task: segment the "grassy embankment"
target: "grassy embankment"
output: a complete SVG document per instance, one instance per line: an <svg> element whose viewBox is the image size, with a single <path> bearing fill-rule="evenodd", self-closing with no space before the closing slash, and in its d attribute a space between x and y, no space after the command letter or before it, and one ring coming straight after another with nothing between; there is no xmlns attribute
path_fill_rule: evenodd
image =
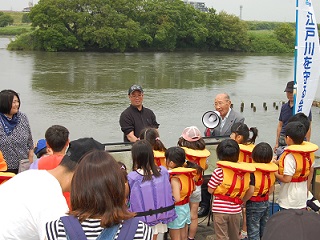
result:
<svg viewBox="0 0 320 240"><path fill-rule="evenodd" d="M22 16L26 13L21 12L5 11L3 11L7 14L9 14L12 18L13 16L14 21L13 25L5 27L0 28L0 35L8 35L13 36L28 32L32 30L31 24L27 23L22 23Z"/></svg>

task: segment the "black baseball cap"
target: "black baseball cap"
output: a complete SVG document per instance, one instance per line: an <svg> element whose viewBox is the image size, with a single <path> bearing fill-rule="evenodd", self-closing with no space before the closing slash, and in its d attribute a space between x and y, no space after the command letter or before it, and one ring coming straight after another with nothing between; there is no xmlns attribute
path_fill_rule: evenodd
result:
<svg viewBox="0 0 320 240"><path fill-rule="evenodd" d="M69 145L68 149L64 157L64 159L67 158L72 161L78 163L79 163L83 156L87 153L92 151L93 150L104 150L104 145L97 141L92 138L81 138L70 142Z"/></svg>
<svg viewBox="0 0 320 240"><path fill-rule="evenodd" d="M143 93L143 90L141 86L139 85L133 85L129 88L128 93L129 96L132 92L137 91L141 91L139 92Z"/></svg>

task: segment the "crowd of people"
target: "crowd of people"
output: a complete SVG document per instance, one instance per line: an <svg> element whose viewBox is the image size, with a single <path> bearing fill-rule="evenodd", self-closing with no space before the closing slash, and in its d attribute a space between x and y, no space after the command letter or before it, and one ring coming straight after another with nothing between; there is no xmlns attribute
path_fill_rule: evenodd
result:
<svg viewBox="0 0 320 240"><path fill-rule="evenodd" d="M279 234L272 230L277 222L272 220L285 215L296 214L312 221L320 221L320 217L306 212L309 188L313 174L314 153L319 147L310 142L311 124L311 117L300 113L293 115L292 111L293 105L292 98L293 82L289 82L285 89L289 102L283 106L280 113L276 144L273 149L267 142L256 143L258 128L247 126L243 117L232 109L230 97L225 93L219 93L213 101L220 120L214 128L207 127L203 133L195 126L185 127L176 145L168 148L161 142L156 117L152 110L143 106L143 88L138 85L132 85L127 92L131 104L121 115L119 121L125 142L132 142L131 155L133 169L128 169L124 162L117 162L112 155L105 150L105 146L92 138L81 138L70 142L68 129L59 125L50 126L44 134L45 138L40 140L34 145L27 116L19 111L21 103L18 94L12 90L4 90L0 92L0 205L3 206L0 216L0 239L61 239L157 239L159 235L169 233L171 240L192 240L197 238L198 218L213 214L215 240L254 239L282 239L285 234L277 227ZM280 185L278 201L281 211L270 217L269 197L273 192L277 181ZM208 151L203 136L210 137L225 136L218 145L215 153ZM208 168L209 155L216 154L218 160L210 178L206 181L204 171ZM20 163L26 159L30 160L30 170L20 172ZM319 231L313 229L302 239L312 239Z"/></svg>

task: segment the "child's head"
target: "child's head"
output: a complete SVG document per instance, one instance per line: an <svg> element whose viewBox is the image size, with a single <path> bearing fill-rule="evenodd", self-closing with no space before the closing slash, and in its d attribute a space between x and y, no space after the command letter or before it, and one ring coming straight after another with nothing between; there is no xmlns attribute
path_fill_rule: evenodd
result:
<svg viewBox="0 0 320 240"><path fill-rule="evenodd" d="M165 154L167 166L169 166L170 161L171 162L176 166L173 167L181 167L184 165L186 157L185 152L181 147L169 147L165 152Z"/></svg>
<svg viewBox="0 0 320 240"><path fill-rule="evenodd" d="M289 118L288 123L291 122L297 121L302 123L305 127L307 133L310 127L310 122L309 118L303 113L301 112L299 113L298 113L294 115Z"/></svg>
<svg viewBox="0 0 320 240"><path fill-rule="evenodd" d="M201 133L199 129L195 126L191 126L184 129L178 141L178 146L183 147L185 147L196 150L201 150L205 149L205 143L201 135Z"/></svg>
<svg viewBox="0 0 320 240"><path fill-rule="evenodd" d="M119 161L117 162L120 168L122 173L123 173L124 178L127 180L127 168L125 164L123 162Z"/></svg>
<svg viewBox="0 0 320 240"><path fill-rule="evenodd" d="M304 125L300 122L296 121L292 122L290 122L286 125L285 129L286 141L288 145L295 144L301 144L304 140L306 134L306 130ZM289 136L289 140L287 139ZM292 141L292 143L290 142ZM290 140L291 138L291 141Z"/></svg>
<svg viewBox="0 0 320 240"><path fill-rule="evenodd" d="M150 180L152 177L152 175L158 176L160 175L158 171L157 167L154 162L154 157L152 147L148 141L146 140L139 140L132 145L131 154L132 154L133 166L133 170L140 169L144 170L144 180Z"/></svg>
<svg viewBox="0 0 320 240"><path fill-rule="evenodd" d="M144 128L141 132L139 137L142 141L143 139L147 140L150 143L153 148L153 150L163 151L167 150L166 149L164 145L161 141L159 135L158 130L154 128Z"/></svg>
<svg viewBox="0 0 320 240"><path fill-rule="evenodd" d="M45 139L40 139L40 141L39 139L35 148L34 147L34 152L37 157L37 158L41 158L43 155L47 154L47 150L46 141Z"/></svg>
<svg viewBox="0 0 320 240"><path fill-rule="evenodd" d="M254 148L252 152L252 158L254 162L259 163L270 163L273 157L273 152L271 147L268 143L264 142L260 142L262 143L257 144Z"/></svg>
<svg viewBox="0 0 320 240"><path fill-rule="evenodd" d="M127 175L128 175L127 171L127 167L126 166L123 162L119 161L116 163L118 164L122 174L123 174L123 176L125 180L125 195L127 199L129 195L130 194L130 190L129 188Z"/></svg>
<svg viewBox="0 0 320 240"><path fill-rule="evenodd" d="M249 144L254 143L256 138L258 134L258 132L257 128L253 127L252 127L249 129L247 125L243 123L239 122L237 122L231 126L231 133L230 138L234 140L239 144ZM250 134L251 131L252 132L252 136L253 137L249 138Z"/></svg>
<svg viewBox="0 0 320 240"><path fill-rule="evenodd" d="M216 149L217 156L219 160L234 162L238 162L239 152L240 151L238 143L235 140L231 139L225 139L219 143Z"/></svg>
<svg viewBox="0 0 320 240"><path fill-rule="evenodd" d="M45 134L45 138L49 147L51 148L53 152L59 152L63 150L67 145L69 142L69 133L68 129L62 126L58 125L53 125L46 130Z"/></svg>

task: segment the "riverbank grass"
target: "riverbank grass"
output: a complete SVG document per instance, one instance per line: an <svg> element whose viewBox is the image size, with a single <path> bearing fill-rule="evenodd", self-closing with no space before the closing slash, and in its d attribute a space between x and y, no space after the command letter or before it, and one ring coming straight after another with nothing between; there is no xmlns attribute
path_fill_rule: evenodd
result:
<svg viewBox="0 0 320 240"><path fill-rule="evenodd" d="M22 23L22 20L23 16L27 13L22 12L10 11L1 11L4 13L12 17L14 21L13 20L13 25L8 26L4 27L0 27L0 35L5 36L15 36L20 35L24 33L30 32L32 31L32 27L30 23Z"/></svg>
<svg viewBox="0 0 320 240"><path fill-rule="evenodd" d="M249 32L248 30L249 42L247 51L249 52L270 53L289 53L294 52L294 49L289 47L283 43L278 40L275 35L273 30L250 30Z"/></svg>
<svg viewBox="0 0 320 240"><path fill-rule="evenodd" d="M32 27L30 24L20 24L18 25L13 25L0 28L0 35L5 35L14 36L29 32L31 32L33 28Z"/></svg>
<svg viewBox="0 0 320 240"><path fill-rule="evenodd" d="M1 11L3 12L8 15L9 15L13 18L14 22L13 23L14 25L18 25L22 23L22 18L24 14L27 14L23 12L11 11Z"/></svg>

